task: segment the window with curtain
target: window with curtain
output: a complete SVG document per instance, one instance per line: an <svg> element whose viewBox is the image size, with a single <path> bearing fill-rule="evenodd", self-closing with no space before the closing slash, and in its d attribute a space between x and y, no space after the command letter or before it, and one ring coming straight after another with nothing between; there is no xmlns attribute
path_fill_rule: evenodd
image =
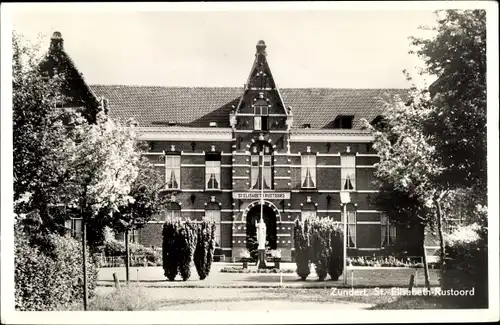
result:
<svg viewBox="0 0 500 325"><path fill-rule="evenodd" d="M211 160L207 157L205 169L205 175L206 189L209 190L217 190L221 188L220 185L221 162L220 160Z"/></svg>
<svg viewBox="0 0 500 325"><path fill-rule="evenodd" d="M314 210L307 211L303 210L302 212L301 210L301 220L303 221L312 219L316 217L316 211Z"/></svg>
<svg viewBox="0 0 500 325"><path fill-rule="evenodd" d="M356 248L356 212L354 211L347 211L347 240L348 244L347 247L350 248ZM342 221L343 223L343 218Z"/></svg>
<svg viewBox="0 0 500 325"><path fill-rule="evenodd" d="M341 190L348 191L355 190L356 186L356 179L355 160L355 156L351 155L346 156L341 156Z"/></svg>
<svg viewBox="0 0 500 325"><path fill-rule="evenodd" d="M165 159L165 167L166 187L168 189L180 189L180 155L167 155Z"/></svg>
<svg viewBox="0 0 500 325"><path fill-rule="evenodd" d="M302 188L316 188L316 155L303 155L301 158L301 182Z"/></svg>
<svg viewBox="0 0 500 325"><path fill-rule="evenodd" d="M260 146L256 145L252 148L251 163L251 189L261 189L263 185L263 189L273 189L272 176L272 159L270 146L266 145Z"/></svg>
<svg viewBox="0 0 500 325"><path fill-rule="evenodd" d="M221 247L221 213L220 209L211 209L205 211L205 215L207 219L214 221L216 226L215 233L215 239L216 247Z"/></svg>
<svg viewBox="0 0 500 325"><path fill-rule="evenodd" d="M70 232L71 236L75 238L81 238L82 232L82 219L80 218L72 218L68 220L65 220L65 228L66 228L71 231Z"/></svg>
<svg viewBox="0 0 500 325"><path fill-rule="evenodd" d="M381 215L381 247L387 247L394 244L396 241L396 226L390 223L389 219L386 215L382 214Z"/></svg>

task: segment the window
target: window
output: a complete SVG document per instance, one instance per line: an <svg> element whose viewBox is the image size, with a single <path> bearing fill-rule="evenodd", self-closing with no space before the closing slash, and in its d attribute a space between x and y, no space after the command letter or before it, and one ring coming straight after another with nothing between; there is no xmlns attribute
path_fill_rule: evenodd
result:
<svg viewBox="0 0 500 325"><path fill-rule="evenodd" d="M356 248L356 212L354 211L347 211L347 217L348 215L347 222L347 247L350 248ZM342 211L342 218L341 222L345 221L344 220L344 214Z"/></svg>
<svg viewBox="0 0 500 325"><path fill-rule="evenodd" d="M169 189L180 189L180 155L167 155L165 159L166 159L166 167L165 171L166 183L166 188Z"/></svg>
<svg viewBox="0 0 500 325"><path fill-rule="evenodd" d="M161 220L164 221L166 220L180 218L181 216L181 209L180 205L174 202L171 202L169 206L165 212L165 220Z"/></svg>
<svg viewBox="0 0 500 325"><path fill-rule="evenodd" d="M221 213L220 209L214 209L212 210L206 210L205 215L207 219L214 221L216 226L215 233L215 243L216 247L221 247L221 225L220 227L221 221Z"/></svg>
<svg viewBox="0 0 500 325"><path fill-rule="evenodd" d="M254 130L263 131L267 131L268 129L268 105L267 101L263 99L258 99L254 104Z"/></svg>
<svg viewBox="0 0 500 325"><path fill-rule="evenodd" d="M339 129L352 129L352 127L354 116L338 116L334 121L334 128Z"/></svg>
<svg viewBox="0 0 500 325"><path fill-rule="evenodd" d="M307 211L303 211L305 210L301 211L301 220L303 221L312 219L316 217L316 212L315 210Z"/></svg>
<svg viewBox="0 0 500 325"><path fill-rule="evenodd" d="M272 189L272 161L271 150L268 145L256 145L252 147L251 164L251 189L268 189Z"/></svg>
<svg viewBox="0 0 500 325"><path fill-rule="evenodd" d="M355 156L350 155L346 156L341 156L341 190L345 190L350 191L355 190L356 186L356 179L355 160Z"/></svg>
<svg viewBox="0 0 500 325"><path fill-rule="evenodd" d="M219 160L215 160L216 158L211 157L207 156L206 158L205 175L206 189L209 190L216 190L220 189L220 180L221 166L221 162L219 158ZM213 160L210 159L215 159Z"/></svg>
<svg viewBox="0 0 500 325"><path fill-rule="evenodd" d="M302 188L315 188L316 186L316 156L314 155L305 155L301 157L301 180Z"/></svg>
<svg viewBox="0 0 500 325"><path fill-rule="evenodd" d="M79 239L82 233L82 219L80 218L72 218L68 220L65 220L65 228L66 228L71 231L70 232L71 236Z"/></svg>
<svg viewBox="0 0 500 325"><path fill-rule="evenodd" d="M390 223L389 218L385 215L381 214L381 247L388 247L392 245L396 242L396 226Z"/></svg>

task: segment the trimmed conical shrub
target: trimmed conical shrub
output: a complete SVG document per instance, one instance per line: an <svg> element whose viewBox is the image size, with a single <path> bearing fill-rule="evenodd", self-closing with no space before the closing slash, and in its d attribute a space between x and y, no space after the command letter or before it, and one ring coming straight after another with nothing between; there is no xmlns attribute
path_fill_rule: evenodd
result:
<svg viewBox="0 0 500 325"><path fill-rule="evenodd" d="M191 277L191 265L197 241L197 234L196 225L188 220L182 223L177 234L176 251L177 258L178 264L178 270L184 282Z"/></svg>
<svg viewBox="0 0 500 325"><path fill-rule="evenodd" d="M329 265L328 272L332 280L337 281L344 270L343 269L343 230L341 226L337 223L331 225L330 238L330 242L331 252Z"/></svg>
<svg viewBox="0 0 500 325"><path fill-rule="evenodd" d="M296 272L302 280L306 279L310 273L310 265L311 253L309 227L309 223L307 220L303 222L297 218L294 225L294 238L295 256L295 260L297 268Z"/></svg>
<svg viewBox="0 0 500 325"><path fill-rule="evenodd" d="M202 223L198 224L197 232L198 232L196 248L194 254L194 262L197 272L199 276L200 280L204 280L209 274L213 260L215 247L215 223L212 221L204 220Z"/></svg>
<svg viewBox="0 0 500 325"><path fill-rule="evenodd" d="M180 227L180 220L169 220L164 223L163 229L163 264L164 274L168 279L168 280L173 282L178 272L179 267L177 249L176 251L177 234Z"/></svg>

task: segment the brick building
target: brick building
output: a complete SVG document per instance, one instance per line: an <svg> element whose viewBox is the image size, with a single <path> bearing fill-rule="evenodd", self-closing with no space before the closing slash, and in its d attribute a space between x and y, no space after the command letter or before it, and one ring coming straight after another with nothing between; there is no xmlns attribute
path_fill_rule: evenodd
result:
<svg viewBox="0 0 500 325"><path fill-rule="evenodd" d="M248 239L255 234L255 223L263 212L268 232L267 238L269 247L280 249L284 260L293 259L293 223L296 218L329 217L341 221L343 208L340 201L340 191L350 191L351 201L347 206L349 254L370 255L381 252L395 241L399 231L389 224L386 218L370 204L370 194L377 192L372 182L378 156L371 146L373 135L362 127L362 120L378 121L382 108L378 98L385 95L404 94L404 89L278 89L266 56L266 44L259 40L249 75L244 86L239 88L167 87L83 85L77 86L91 91L85 95L93 101L106 97L108 115L122 121L135 120L140 139L150 142L151 149L148 155L165 174L165 191L173 193L174 201L166 211L134 234L137 241L146 245L161 246L161 230L163 221L170 216L179 216L199 220L206 216L217 220L217 243L224 255L236 257L246 248ZM53 37L52 43L59 40Z"/></svg>

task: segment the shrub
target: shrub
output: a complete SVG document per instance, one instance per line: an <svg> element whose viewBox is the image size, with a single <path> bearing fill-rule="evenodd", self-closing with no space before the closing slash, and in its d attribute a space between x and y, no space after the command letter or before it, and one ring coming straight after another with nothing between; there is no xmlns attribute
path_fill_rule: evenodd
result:
<svg viewBox="0 0 500 325"><path fill-rule="evenodd" d="M124 256L126 252L125 249L125 243L121 241L119 241L113 238L109 238L105 240L104 245L104 251L106 256L114 257L119 256Z"/></svg>
<svg viewBox="0 0 500 325"><path fill-rule="evenodd" d="M60 236L56 234L43 235L45 244L41 246L34 244L29 235L16 227L15 234L15 306L17 310L28 311L48 311L61 309L83 300L83 279L81 243L72 238ZM87 281L89 298L93 297L97 281L97 270L88 254Z"/></svg>
<svg viewBox="0 0 500 325"><path fill-rule="evenodd" d="M310 273L310 262L314 263L316 268L316 272L320 281L324 280L328 273L333 280L338 280L343 271L343 234L342 227L336 222L330 219L322 218L323 219L316 218L304 221L296 220L294 227L294 240L296 256L295 257L297 268L297 273L304 281Z"/></svg>
<svg viewBox="0 0 500 325"><path fill-rule="evenodd" d="M246 240L246 245L248 250L250 254L250 259L251 257L252 261L257 261L258 259L259 252L258 249L259 244L258 243L257 236L255 235L251 236L248 236Z"/></svg>
<svg viewBox="0 0 500 325"><path fill-rule="evenodd" d="M176 241L175 245L178 264L178 270L184 282L191 277L191 264L193 260L193 257L197 242L197 231L194 224L188 220L181 224L180 228L176 235Z"/></svg>
<svg viewBox="0 0 500 325"><path fill-rule="evenodd" d="M209 274L213 260L215 247L215 223L212 221L205 220L200 224L198 224L197 233L198 231L196 248L194 254L194 262L198 274L200 279L201 280L205 279Z"/></svg>
<svg viewBox="0 0 500 325"><path fill-rule="evenodd" d="M168 279L168 280L173 282L178 272L178 266L179 264L176 251L176 245L177 233L180 227L180 220L166 221L163 227L163 242L162 246L163 250L163 264L164 274Z"/></svg>
<svg viewBox="0 0 500 325"><path fill-rule="evenodd" d="M457 230L447 238L445 250L446 257L442 272L442 276L440 283L443 290L449 289L458 290L469 290L474 289L474 296L460 296L454 297L458 304L462 304L470 308L488 308L488 264L487 235L486 230L475 224Z"/></svg>
<svg viewBox="0 0 500 325"><path fill-rule="evenodd" d="M343 245L343 229L336 223L334 224L329 224L330 238L329 246L330 248L330 259L329 263L328 272L332 280L337 281L343 272L343 260L344 256Z"/></svg>
<svg viewBox="0 0 500 325"><path fill-rule="evenodd" d="M305 280L310 273L310 248L309 227L309 223L307 220L303 222L297 219L294 225L294 235L295 259L297 268L296 272L302 280Z"/></svg>
<svg viewBox="0 0 500 325"><path fill-rule="evenodd" d="M320 281L322 281L325 279L328 272L330 258L331 254L329 220L327 219L321 219L317 218L311 222L311 237L312 257L312 261L315 265L317 274Z"/></svg>

